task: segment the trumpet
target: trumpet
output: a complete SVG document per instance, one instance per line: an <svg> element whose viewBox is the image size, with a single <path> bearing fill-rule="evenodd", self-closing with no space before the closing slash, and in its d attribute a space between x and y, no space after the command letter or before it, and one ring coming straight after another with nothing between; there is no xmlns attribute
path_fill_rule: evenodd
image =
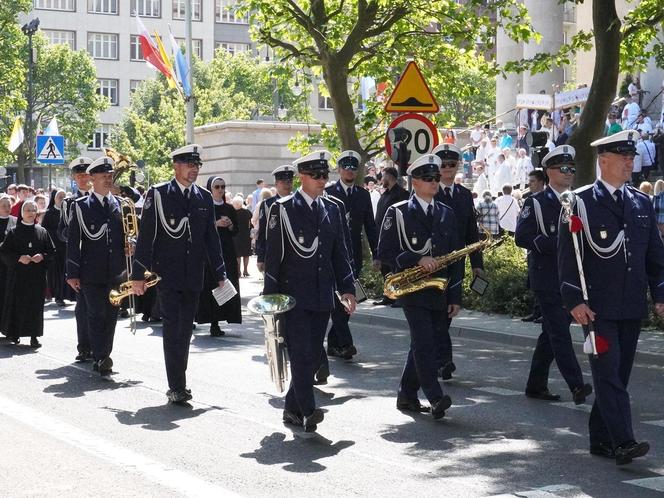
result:
<svg viewBox="0 0 664 498"><path fill-rule="evenodd" d="M503 239L494 240L489 231L482 227L486 236L485 240L479 241L463 248L441 256L435 257L436 266L434 270L430 271L418 266L411 267L397 273L387 275L385 279L384 288L384 295L392 300L414 292L428 288L437 289L441 291L445 291L448 284L448 279L444 278L430 277L435 273L468 255L475 252L493 248L502 243Z"/></svg>
<svg viewBox="0 0 664 498"><path fill-rule="evenodd" d="M109 294L109 301L115 306L119 306L121 302L124 298L130 297L130 299L134 296L132 288L132 282L129 280L121 283L118 289L112 289ZM155 286L162 279L156 273L152 272L146 271L144 275L146 288ZM132 308L132 313L133 315L134 310Z"/></svg>

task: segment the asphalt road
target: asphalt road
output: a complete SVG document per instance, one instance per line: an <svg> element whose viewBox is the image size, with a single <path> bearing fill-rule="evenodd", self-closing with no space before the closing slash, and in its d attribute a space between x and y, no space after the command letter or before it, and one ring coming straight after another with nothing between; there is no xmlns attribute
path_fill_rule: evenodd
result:
<svg viewBox="0 0 664 498"><path fill-rule="evenodd" d="M229 334L222 338L210 338L207 326L199 326L192 341L188 377L194 400L189 408L167 405L160 327L140 323L137 335L131 336L125 320L119 322L113 355L116 373L110 380L100 379L87 364L74 364L75 340L73 306L60 310L50 303L46 309L46 331L39 352L0 341L0 497L102 495L106 497L227 496L431 496L460 497L501 495L539 497L565 496L648 497L664 493L664 415L662 366L635 365L631 389L636 437L650 441L653 448L647 457L624 467L587 454L587 408L575 408L555 366L550 387L564 396L560 404L527 399L522 393L530 361L530 350L467 339L455 340L456 375L445 387L454 404L442 421L403 414L395 409L395 393L408 342L407 331L360 325L352 327L360 353L352 363L333 359L331 381L316 394L327 416L315 436L290 430L281 423L282 399L272 386L264 357L262 322L246 315L244 324L223 327ZM587 360L580 358L584 371L588 372Z"/></svg>

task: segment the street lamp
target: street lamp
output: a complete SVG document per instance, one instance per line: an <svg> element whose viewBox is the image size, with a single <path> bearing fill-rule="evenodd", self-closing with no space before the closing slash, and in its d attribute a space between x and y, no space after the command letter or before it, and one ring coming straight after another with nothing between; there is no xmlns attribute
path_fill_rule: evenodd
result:
<svg viewBox="0 0 664 498"><path fill-rule="evenodd" d="M279 119L284 119L287 115L287 110L282 101L282 104L281 102L277 111L277 115Z"/></svg>
<svg viewBox="0 0 664 498"><path fill-rule="evenodd" d="M300 84L298 79L298 75L296 73L295 82L291 89L292 92L295 97L299 97L303 92L302 86Z"/></svg>
<svg viewBox="0 0 664 498"><path fill-rule="evenodd" d="M27 107L24 134L28 148L27 152L28 164L31 168L33 150L31 137L33 104L33 75L35 60L36 58L33 52L33 46L32 37L37 32L40 23L39 18L35 18L21 27L22 31L28 38L28 78L27 101ZM18 172L19 182L25 182L24 175L23 165L19 165Z"/></svg>

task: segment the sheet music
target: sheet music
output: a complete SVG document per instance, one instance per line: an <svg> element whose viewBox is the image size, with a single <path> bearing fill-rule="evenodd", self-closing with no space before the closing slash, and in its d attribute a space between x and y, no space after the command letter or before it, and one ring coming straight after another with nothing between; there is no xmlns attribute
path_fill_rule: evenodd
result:
<svg viewBox="0 0 664 498"><path fill-rule="evenodd" d="M234 297L238 293L234 286L230 280L226 279L223 288L215 287L212 291L212 295L220 307Z"/></svg>

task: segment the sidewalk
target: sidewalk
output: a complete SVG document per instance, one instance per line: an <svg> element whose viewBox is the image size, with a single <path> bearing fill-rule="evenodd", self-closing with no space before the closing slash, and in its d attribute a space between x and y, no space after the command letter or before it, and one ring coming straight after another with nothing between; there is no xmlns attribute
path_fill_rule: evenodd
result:
<svg viewBox="0 0 664 498"><path fill-rule="evenodd" d="M511 318L505 315L491 314L468 310L464 310L453 320L450 329L451 336L519 346L534 347L541 332L541 325L523 322L518 318ZM351 320L353 322L394 329L408 329L402 309L386 306L374 306L371 299L359 305ZM664 332L657 330L643 330L640 335L636 361L659 365L664 365ZM251 257L249 270L251 277L241 279L241 292L243 305L262 291L262 281L258 277L259 273L255 265L255 258ZM575 324L571 328L574 346L577 353L582 353L583 335L581 327Z"/></svg>

